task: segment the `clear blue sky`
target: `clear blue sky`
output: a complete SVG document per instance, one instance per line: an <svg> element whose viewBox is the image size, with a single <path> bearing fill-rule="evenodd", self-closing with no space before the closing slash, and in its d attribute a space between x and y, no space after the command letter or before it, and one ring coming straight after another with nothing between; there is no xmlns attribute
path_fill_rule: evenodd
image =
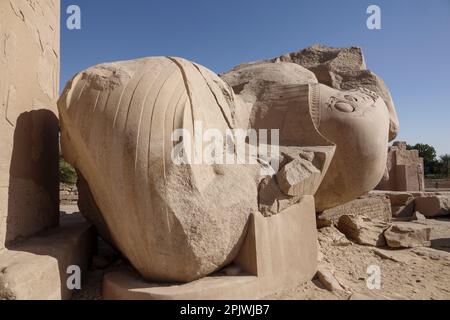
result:
<svg viewBox="0 0 450 320"><path fill-rule="evenodd" d="M62 0L62 75L61 80L62 86L77 72L97 63L148 56L163 55L180 56L197 62L218 73L225 71L240 63L273 57L318 43L337 47L358 46L363 47L368 67L383 78L391 91L401 123L401 132L398 138L412 144L419 142L428 143L436 147L438 154L450 153L450 0L394 0L382 1L350 0L192 0ZM81 7L82 30L69 30L65 27L66 9L72 3ZM382 14L382 30L369 30L366 26L367 15L366 10L370 4L380 5Z"/></svg>

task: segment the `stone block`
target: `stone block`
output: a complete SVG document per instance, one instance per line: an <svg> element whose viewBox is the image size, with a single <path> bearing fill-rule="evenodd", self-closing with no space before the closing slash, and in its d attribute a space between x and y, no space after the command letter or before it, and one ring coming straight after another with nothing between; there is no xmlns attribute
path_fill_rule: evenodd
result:
<svg viewBox="0 0 450 320"><path fill-rule="evenodd" d="M386 196L382 195L376 196L371 194L371 196L359 199L354 200L343 205L330 209L326 210L319 215L318 219L323 221L325 220L329 220L336 224L342 215L362 215L372 219L388 222L390 221L392 216L391 209L390 201Z"/></svg>
<svg viewBox="0 0 450 320"><path fill-rule="evenodd" d="M379 221L373 221L366 217L359 215L344 215L339 218L338 229L343 233L350 239L354 241L359 244L364 245L382 247L386 244L383 234L386 229L389 228L389 224Z"/></svg>
<svg viewBox="0 0 450 320"><path fill-rule="evenodd" d="M89 266L96 242L96 235L95 228L78 215L64 217L61 221L61 226L40 233L34 237L16 243L0 253L0 299L17 300L50 300L71 299L72 291L68 289L67 282L68 275L67 268L73 265L79 266L82 276Z"/></svg>
<svg viewBox="0 0 450 320"><path fill-rule="evenodd" d="M435 217L449 215L450 213L450 197L441 195L437 195L435 196L431 196L419 197L415 199L415 210L421 213L427 217Z"/></svg>
<svg viewBox="0 0 450 320"><path fill-rule="evenodd" d="M431 246L430 238L431 234L431 228L423 225L412 223L408 223L406 224L395 224L385 231L384 235L386 242L389 247L398 249L399 248L427 247Z"/></svg>

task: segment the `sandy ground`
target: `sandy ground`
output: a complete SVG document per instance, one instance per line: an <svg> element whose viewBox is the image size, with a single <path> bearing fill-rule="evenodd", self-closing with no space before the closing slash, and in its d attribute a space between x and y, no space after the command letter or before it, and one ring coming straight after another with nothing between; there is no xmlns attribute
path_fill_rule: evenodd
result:
<svg viewBox="0 0 450 320"><path fill-rule="evenodd" d="M382 299L424 299L431 300L450 299L450 217L447 219L431 219L421 222L401 222L405 223L422 223L432 227L432 248L418 248L403 250L390 250L359 245L351 242L335 228L327 228L319 230L319 241L321 252L319 259L324 263L332 267L334 271L334 277L344 290L328 291L317 278L289 290L282 291L267 297L265 299L312 300ZM83 289L74 294L73 299L78 300L97 300L102 298L101 294L102 278L104 273L121 262L120 256L115 252L104 242L100 240L98 254L94 258L93 264L83 284ZM379 266L381 285L380 289L369 289L367 284L372 279L367 269L371 266ZM64 211L76 211L76 207L67 207Z"/></svg>
<svg viewBox="0 0 450 320"><path fill-rule="evenodd" d="M283 291L268 297L268 299L351 299L365 298L370 299L412 299L419 300L424 299L431 300L450 299L450 219L441 219L419 222L432 227L432 248L418 248L402 250L389 250L360 245L345 241L333 241L327 237L327 230L319 230L319 240L323 257L323 262L332 265L335 270L335 278L345 290L331 292L325 289L317 279L301 285L294 289ZM367 283L371 278L369 266L379 266L381 273L381 288L369 290Z"/></svg>

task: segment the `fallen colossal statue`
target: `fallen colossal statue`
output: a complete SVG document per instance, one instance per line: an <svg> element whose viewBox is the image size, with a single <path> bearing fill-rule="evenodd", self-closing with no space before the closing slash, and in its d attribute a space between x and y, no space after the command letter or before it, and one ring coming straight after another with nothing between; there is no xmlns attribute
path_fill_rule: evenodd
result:
<svg viewBox="0 0 450 320"><path fill-rule="evenodd" d="M307 195L315 195L317 211L344 203L370 190L377 185L384 173L391 118L385 102L375 93L366 89L341 91L319 83L313 73L296 64L287 62L257 64L222 75L222 79L204 67L180 58L155 57L98 65L76 75L67 85L58 103L61 125L61 140L64 156L80 174L80 206L83 213L96 224L101 234L118 248L145 279L154 281L187 282L204 277L232 262L237 255L244 240L250 214L277 215ZM244 160L238 157L241 149L215 143L232 141L236 147L236 138L226 133L238 129L267 133L277 130L278 135L251 141L248 136L244 144ZM204 161L211 158L220 160L222 153L233 156L233 161ZM188 154L200 156L201 161L185 161ZM195 130L201 125L202 131Z"/></svg>

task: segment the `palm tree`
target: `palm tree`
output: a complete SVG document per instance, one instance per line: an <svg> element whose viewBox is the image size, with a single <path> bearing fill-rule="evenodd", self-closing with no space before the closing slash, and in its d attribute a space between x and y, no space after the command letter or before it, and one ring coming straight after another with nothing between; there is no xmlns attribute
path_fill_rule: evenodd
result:
<svg viewBox="0 0 450 320"><path fill-rule="evenodd" d="M447 178L449 176L450 162L450 154L447 154L440 156L440 159L442 164L443 170L443 174L444 172Z"/></svg>

